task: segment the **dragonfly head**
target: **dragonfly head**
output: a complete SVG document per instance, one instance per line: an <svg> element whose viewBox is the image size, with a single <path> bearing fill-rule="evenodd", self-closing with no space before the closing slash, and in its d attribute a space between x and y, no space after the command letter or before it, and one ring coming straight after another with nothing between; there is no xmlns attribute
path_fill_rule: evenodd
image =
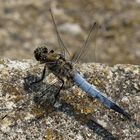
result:
<svg viewBox="0 0 140 140"><path fill-rule="evenodd" d="M34 55L37 61L40 61L41 63L45 63L47 59L48 51L48 49L44 46L42 47L40 47L36 49L35 48Z"/></svg>

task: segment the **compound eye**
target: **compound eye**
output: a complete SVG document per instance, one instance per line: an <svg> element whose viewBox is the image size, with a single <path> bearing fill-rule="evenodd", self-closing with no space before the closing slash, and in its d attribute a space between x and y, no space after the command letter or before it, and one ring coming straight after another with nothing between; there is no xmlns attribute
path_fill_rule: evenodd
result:
<svg viewBox="0 0 140 140"><path fill-rule="evenodd" d="M44 54L45 56L47 52L48 54L48 50L45 46L43 47L38 48L34 51L34 55L37 61L42 61L44 58Z"/></svg>
<svg viewBox="0 0 140 140"><path fill-rule="evenodd" d="M54 50L51 50L50 53L54 53Z"/></svg>
<svg viewBox="0 0 140 140"><path fill-rule="evenodd" d="M43 47L42 51L43 49L43 53L48 53L48 49L45 47Z"/></svg>

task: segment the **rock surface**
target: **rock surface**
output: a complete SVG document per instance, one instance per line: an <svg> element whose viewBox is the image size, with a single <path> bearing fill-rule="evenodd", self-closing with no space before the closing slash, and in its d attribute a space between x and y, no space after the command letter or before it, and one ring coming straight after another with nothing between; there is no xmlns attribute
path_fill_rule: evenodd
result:
<svg viewBox="0 0 140 140"><path fill-rule="evenodd" d="M140 66L134 65L115 65L112 67L102 64L93 63L81 64L76 65L80 72L89 82L97 86L101 91L105 93L124 109L132 116L132 121L128 120L123 116L107 108L95 99L89 97L77 87L75 86L67 90L62 90L58 101L53 106L52 103L53 96L57 90L58 82L47 91L46 88L50 85L52 85L55 78L51 73L42 82L29 86L30 82L39 77L43 68L42 66L30 60L17 61L7 60L0 60L0 140L14 140L35 139L39 140L45 139L50 140L54 139L55 140L98 140L103 139L109 140L116 139L123 140L140 139ZM43 93L47 93L42 98L40 97Z"/></svg>

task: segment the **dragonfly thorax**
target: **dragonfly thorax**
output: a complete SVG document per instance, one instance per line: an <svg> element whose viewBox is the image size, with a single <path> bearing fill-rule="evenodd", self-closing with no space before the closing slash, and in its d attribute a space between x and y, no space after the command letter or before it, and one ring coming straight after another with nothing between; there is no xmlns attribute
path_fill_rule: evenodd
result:
<svg viewBox="0 0 140 140"><path fill-rule="evenodd" d="M73 68L71 63L65 60L65 58L63 58L61 54L53 53L55 54L51 55L51 59L50 63L46 63L48 68L53 74L62 79L65 77L66 78L67 76L68 80L70 78L72 78Z"/></svg>

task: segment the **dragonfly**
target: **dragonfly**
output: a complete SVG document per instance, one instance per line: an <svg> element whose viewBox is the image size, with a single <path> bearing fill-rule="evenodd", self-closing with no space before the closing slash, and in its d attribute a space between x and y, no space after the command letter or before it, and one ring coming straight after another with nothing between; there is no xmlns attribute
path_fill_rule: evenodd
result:
<svg viewBox="0 0 140 140"><path fill-rule="evenodd" d="M63 42L58 31L54 17L51 8L50 10L51 16L54 24L57 35L57 37L59 44L61 48L61 53L57 53L53 50L47 50L49 49L45 46L39 47L34 50L34 56L36 60L40 62L40 64L44 64L44 68L42 74L42 75L39 80L32 82L32 84L38 83L38 82L42 81L45 77L46 69L52 73L61 81L61 85L59 89L57 94L56 94L55 98L57 98L60 92L63 88L64 87L65 79L66 79L73 85L75 85L82 89L82 90L90 96L97 99L98 100L104 105L110 109L114 110L114 111L119 113L130 119L130 115L122 108L109 98L103 93L99 90L93 85L88 82L73 66L73 64L77 62L83 55L83 51L84 53L86 49L87 48L90 37L94 28L97 27L97 23L94 23L91 28L88 35L83 47L82 48L78 55L71 61L66 59L65 56L66 51L69 55L70 55L69 51L68 51Z"/></svg>

